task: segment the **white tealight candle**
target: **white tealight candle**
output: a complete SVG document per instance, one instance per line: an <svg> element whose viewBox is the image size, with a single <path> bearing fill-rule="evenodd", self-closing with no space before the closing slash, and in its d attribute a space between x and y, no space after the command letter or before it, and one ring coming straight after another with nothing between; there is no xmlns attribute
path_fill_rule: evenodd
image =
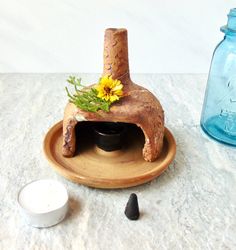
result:
<svg viewBox="0 0 236 250"><path fill-rule="evenodd" d="M38 227L48 227L56 224L63 220L67 212L68 208L68 195L67 191L63 185L59 181L46 179L44 180L40 180L34 181L24 186L20 191L18 195L18 202L22 209L24 216L27 221L27 223L33 226Z"/></svg>

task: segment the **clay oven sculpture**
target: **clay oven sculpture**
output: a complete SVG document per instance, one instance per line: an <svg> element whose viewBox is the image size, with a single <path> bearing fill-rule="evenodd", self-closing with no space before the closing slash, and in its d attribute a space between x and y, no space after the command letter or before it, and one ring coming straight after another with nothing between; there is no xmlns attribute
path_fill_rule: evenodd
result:
<svg viewBox="0 0 236 250"><path fill-rule="evenodd" d="M101 110L97 112L89 112L81 110L72 103L68 103L65 109L63 124L63 139L62 154L66 157L73 157L75 150L76 137L75 132L75 127L78 122L86 121L99 122L122 122L135 124L142 129L145 137L145 143L143 149L143 158L147 161L154 161L160 154L162 150L164 133L164 113L161 105L155 96L146 89L132 82L130 78L129 67L128 54L127 29L116 29L110 28L105 31L104 54L104 66L103 75L111 75L113 79L119 79L124 86L124 91L125 97L112 105L109 112L105 112Z"/></svg>

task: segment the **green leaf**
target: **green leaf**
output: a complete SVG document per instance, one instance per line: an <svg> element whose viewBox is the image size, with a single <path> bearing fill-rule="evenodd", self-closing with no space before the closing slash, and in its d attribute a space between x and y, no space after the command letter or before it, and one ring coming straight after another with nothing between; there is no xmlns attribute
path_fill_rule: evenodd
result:
<svg viewBox="0 0 236 250"><path fill-rule="evenodd" d="M109 112L109 110L111 103L102 99L98 97L97 96L98 92L95 88L91 88L87 90L83 90L82 88L84 87L81 83L81 78L77 78L73 76L69 76L67 80L67 82L73 85L76 92L72 95L69 91L67 87L65 88L70 102L74 104L79 108L82 110L92 112L97 112L98 110L102 110L106 112Z"/></svg>

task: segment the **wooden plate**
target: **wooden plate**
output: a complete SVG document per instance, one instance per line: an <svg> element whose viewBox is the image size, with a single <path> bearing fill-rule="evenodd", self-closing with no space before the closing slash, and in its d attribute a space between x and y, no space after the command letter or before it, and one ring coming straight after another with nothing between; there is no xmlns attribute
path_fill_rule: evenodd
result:
<svg viewBox="0 0 236 250"><path fill-rule="evenodd" d="M94 144L90 126L85 126L81 125L78 141L80 142L75 156L71 158L67 158L63 157L61 152L62 142L62 120L49 130L44 140L44 152L52 167L60 174L71 181L92 187L108 189L131 187L145 183L159 176L168 166L174 159L176 151L176 145L174 137L169 130L165 127L165 134L163 151L158 159L154 162L146 162L142 156L142 150L144 143L144 137L141 129L131 125L127 134L126 144L122 150L110 152L106 152L97 148Z"/></svg>

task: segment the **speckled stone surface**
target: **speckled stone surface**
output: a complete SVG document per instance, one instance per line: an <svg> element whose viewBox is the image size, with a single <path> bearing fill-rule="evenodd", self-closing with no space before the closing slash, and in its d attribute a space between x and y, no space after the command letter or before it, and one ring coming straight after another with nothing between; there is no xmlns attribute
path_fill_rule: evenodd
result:
<svg viewBox="0 0 236 250"><path fill-rule="evenodd" d="M53 124L62 119L64 107L67 101L64 88L68 74L0 74L0 157L1 161L0 180L0 249L6 250L37 249L89 249L93 250L100 249L202 249L236 249L236 149L224 146L208 139L200 130L199 121L207 75L133 75L132 80L146 87L159 98L164 108L166 117L166 125L173 133L177 142L177 152L176 159L162 175L150 183L135 188L116 190L101 190L90 188L72 183L55 173L43 156L42 141L47 131ZM54 227L46 229L37 229L26 225L21 216L16 200L18 191L24 184L38 178L52 178L61 181L68 189L70 196L70 211L66 219L61 223ZM138 195L141 215L139 221L129 221L123 213L129 196L133 191ZM96 82L99 75L94 74L79 74L85 82Z"/></svg>

